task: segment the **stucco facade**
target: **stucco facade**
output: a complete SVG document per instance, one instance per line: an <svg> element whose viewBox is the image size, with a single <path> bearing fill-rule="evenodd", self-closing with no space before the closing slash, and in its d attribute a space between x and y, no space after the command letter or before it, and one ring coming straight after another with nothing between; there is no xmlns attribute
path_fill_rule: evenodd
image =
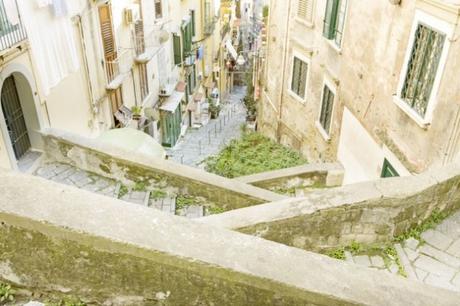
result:
<svg viewBox="0 0 460 306"><path fill-rule="evenodd" d="M459 46L454 34L458 31L457 21L460 7L451 1L403 1L396 5L388 1L347 1L345 13L342 40L339 46L322 35L327 1L314 1L311 23L298 17L298 0L291 0L287 6L285 1L272 0L271 5L265 87L260 108L259 126L264 133L301 151L312 161L341 161L347 171L345 182L351 182L372 179L380 176L386 158L400 175L420 172L428 168L456 160L458 151L458 84L453 81L460 68L458 58ZM446 38L426 114L420 119L400 101L401 88L414 38L415 26L421 22L443 32ZM305 98L300 100L290 89L294 55L308 64ZM335 93L329 133L325 133L319 124L324 83Z"/></svg>

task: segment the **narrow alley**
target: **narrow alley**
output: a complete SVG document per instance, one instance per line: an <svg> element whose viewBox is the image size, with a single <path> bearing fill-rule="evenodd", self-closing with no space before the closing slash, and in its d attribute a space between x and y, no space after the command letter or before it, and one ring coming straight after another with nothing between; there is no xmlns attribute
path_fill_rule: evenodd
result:
<svg viewBox="0 0 460 306"><path fill-rule="evenodd" d="M202 162L208 157L216 154L227 144L233 139L239 138L241 134L241 127L245 122L246 111L244 105L241 101L245 95L246 91L246 87L235 87L233 91L222 103L222 108L219 117L211 120L207 125L198 129L189 129L186 134L174 148L168 150L168 154L172 160L190 166L203 168Z"/></svg>

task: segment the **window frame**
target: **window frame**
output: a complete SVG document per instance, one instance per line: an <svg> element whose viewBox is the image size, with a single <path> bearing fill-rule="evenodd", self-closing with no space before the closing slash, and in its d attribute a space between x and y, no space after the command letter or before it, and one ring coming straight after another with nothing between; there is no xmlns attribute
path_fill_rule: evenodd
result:
<svg viewBox="0 0 460 306"><path fill-rule="evenodd" d="M154 0L154 7L155 19L162 19L164 16L164 11L163 0ZM159 2L159 6L161 10L161 11L159 14L157 11L157 5Z"/></svg>
<svg viewBox="0 0 460 306"><path fill-rule="evenodd" d="M403 62L400 73L399 80L397 87L397 93L394 97L393 102L422 128L426 128L431 124L433 117L433 113L437 103L438 102L436 98L438 94L441 81L444 71L450 47L452 37L454 29L452 25L445 21L437 18L422 11L417 10L414 17L411 28ZM409 68L409 63L415 43L415 36L419 23L445 35L444 43L438 66L424 116L422 116L410 106L407 102L402 99L402 92Z"/></svg>
<svg viewBox="0 0 460 306"><path fill-rule="evenodd" d="M335 83L327 77L324 77L321 89L321 94L320 105L318 115L315 124L321 135L324 139L326 141L330 141L331 137L332 131L331 131L334 120L334 113L337 101L337 87ZM325 130L320 121L322 110L323 108L324 90L326 86L327 86L329 90L333 93L334 97L332 103L331 116L330 121L329 132Z"/></svg>
<svg viewBox="0 0 460 306"><path fill-rule="evenodd" d="M343 43L344 39L347 22L348 16L348 10L349 2L348 0L338 0L338 5L336 15L335 17L336 19L334 23L335 32L333 37L331 38L326 37L324 33L324 29L326 22L326 17L327 7L328 1L335 1L333 0L328 0L327 2L326 0L326 5L324 11L323 23L322 36L328 43L333 49L339 53L341 53ZM341 30L341 38L340 43L337 43L336 39L337 37L337 33L338 19L340 11L341 6L343 2L344 1L345 1L345 10L343 18L343 26Z"/></svg>
<svg viewBox="0 0 460 306"><path fill-rule="evenodd" d="M290 63L290 72L289 81L287 85L288 89L288 93L296 100L302 103L306 103L307 98L308 94L308 86L310 78L311 62L311 58L297 51L293 51ZM305 83L305 96L303 97L299 96L297 93L292 90L292 86L294 67L294 62L295 58L297 58L303 62L307 64L307 71Z"/></svg>

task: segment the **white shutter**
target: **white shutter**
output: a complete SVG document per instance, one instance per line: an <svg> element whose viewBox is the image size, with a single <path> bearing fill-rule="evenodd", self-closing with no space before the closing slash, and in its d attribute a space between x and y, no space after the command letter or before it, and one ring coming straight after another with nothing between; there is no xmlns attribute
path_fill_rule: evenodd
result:
<svg viewBox="0 0 460 306"><path fill-rule="evenodd" d="M297 13L298 17L308 22L313 22L313 12L314 0L299 0L298 3L298 11Z"/></svg>

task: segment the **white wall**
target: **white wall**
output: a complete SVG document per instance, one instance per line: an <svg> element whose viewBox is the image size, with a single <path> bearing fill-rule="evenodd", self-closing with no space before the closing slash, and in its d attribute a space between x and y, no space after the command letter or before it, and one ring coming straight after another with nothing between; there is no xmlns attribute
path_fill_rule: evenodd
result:
<svg viewBox="0 0 460 306"><path fill-rule="evenodd" d="M376 179L380 177L385 157L401 176L410 175L410 174L391 152L387 148L376 143L366 130L350 111L345 106L342 121L338 152L338 160L341 162L345 169L344 184L348 184Z"/></svg>

